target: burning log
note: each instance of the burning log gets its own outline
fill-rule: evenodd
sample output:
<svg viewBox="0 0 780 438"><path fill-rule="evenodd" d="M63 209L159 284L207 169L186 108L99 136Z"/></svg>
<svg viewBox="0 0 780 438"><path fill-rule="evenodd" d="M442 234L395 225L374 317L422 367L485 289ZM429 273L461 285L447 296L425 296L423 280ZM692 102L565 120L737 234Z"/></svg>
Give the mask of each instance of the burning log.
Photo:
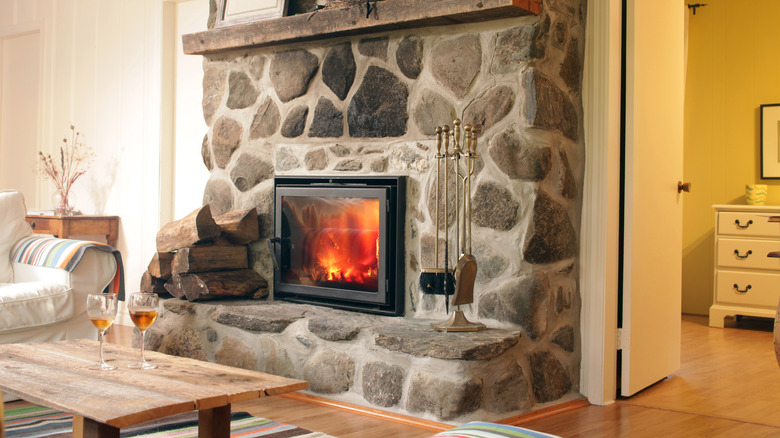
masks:
<svg viewBox="0 0 780 438"><path fill-rule="evenodd" d="M171 267L172 274L179 274L197 272L244 269L248 268L248 264L247 247L242 245L222 246L207 245L209 246L198 246L183 248L179 250L175 253Z"/></svg>
<svg viewBox="0 0 780 438"><path fill-rule="evenodd" d="M153 275L148 270L143 273L141 280L139 288L140 292L149 293L164 294L168 293L165 287L165 280L157 278Z"/></svg>
<svg viewBox="0 0 780 438"><path fill-rule="evenodd" d="M166 289L175 297L183 297L190 301L208 300L220 298L238 298L242 297L256 299L268 296L268 285L266 280L251 268L232 271L223 271L181 274L174 274L166 284Z"/></svg>
<svg viewBox="0 0 780 438"><path fill-rule="evenodd" d="M175 254L171 252L156 252L148 266L148 272L154 278L166 280L170 278L172 273L171 270L171 264Z"/></svg>
<svg viewBox="0 0 780 438"><path fill-rule="evenodd" d="M260 237L259 225L257 213L255 208L243 210L234 210L219 216L213 219L221 229L224 236L231 242L235 244L246 244L258 240Z"/></svg>
<svg viewBox="0 0 780 438"><path fill-rule="evenodd" d="M157 235L156 242L158 252L169 252L200 243L213 240L220 236L221 230L214 220L211 213L209 204L195 210L185 217L179 220L168 223L161 228Z"/></svg>

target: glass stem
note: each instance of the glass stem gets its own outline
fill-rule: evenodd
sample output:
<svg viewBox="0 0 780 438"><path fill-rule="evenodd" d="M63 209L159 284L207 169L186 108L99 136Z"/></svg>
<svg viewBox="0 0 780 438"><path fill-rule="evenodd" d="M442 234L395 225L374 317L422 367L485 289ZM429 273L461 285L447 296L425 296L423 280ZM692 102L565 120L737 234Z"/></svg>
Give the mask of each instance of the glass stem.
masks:
<svg viewBox="0 0 780 438"><path fill-rule="evenodd" d="M144 352L145 348L145 330L143 331L141 331L141 358L140 363L146 363L145 358Z"/></svg>
<svg viewBox="0 0 780 438"><path fill-rule="evenodd" d="M105 363L103 356L103 345L104 331L99 331L99 354L100 364Z"/></svg>

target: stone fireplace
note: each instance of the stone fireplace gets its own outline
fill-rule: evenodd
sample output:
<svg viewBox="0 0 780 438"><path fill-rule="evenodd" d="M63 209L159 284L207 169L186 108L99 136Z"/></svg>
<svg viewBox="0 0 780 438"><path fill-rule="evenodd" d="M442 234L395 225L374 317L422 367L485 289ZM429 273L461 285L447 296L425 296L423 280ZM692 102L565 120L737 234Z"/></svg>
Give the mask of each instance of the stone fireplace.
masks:
<svg viewBox="0 0 780 438"><path fill-rule="evenodd" d="M514 17L499 14L483 20L466 19L447 27L439 20L417 22L413 28L363 30L288 41L191 52L204 54L204 117L209 127L202 144L203 163L212 173L203 198L217 215L235 208L257 207L263 239L274 238L274 178L307 176L365 178L402 175L406 180L402 262L404 318L392 318L275 301L190 303L167 301L167 313L153 329L152 346L160 350L309 380L312 393L390 411L443 421L503 418L578 396L580 357L579 325L578 250L584 159L581 87L586 0L544 0L538 13ZM432 332L430 322L446 319L444 296L423 294L418 281L422 267L434 265L435 234L435 128L457 119L480 128L477 166L473 183L473 252L478 264L473 304L464 308L469 319L485 323L490 330L472 334ZM271 281L275 267L265 241L253 244L252 268ZM512 0L489 0L474 6L463 0L463 7L489 9ZM375 15L391 10L395 0L377 0ZM208 34L192 36L191 41L208 41Z"/></svg>

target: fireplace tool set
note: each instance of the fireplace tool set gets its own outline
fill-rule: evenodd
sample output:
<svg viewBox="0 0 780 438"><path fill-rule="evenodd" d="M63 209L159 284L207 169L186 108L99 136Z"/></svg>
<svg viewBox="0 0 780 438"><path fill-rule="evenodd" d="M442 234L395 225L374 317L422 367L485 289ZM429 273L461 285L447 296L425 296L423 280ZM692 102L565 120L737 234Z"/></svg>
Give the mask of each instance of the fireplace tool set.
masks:
<svg viewBox="0 0 780 438"><path fill-rule="evenodd" d="M434 330L449 332L479 331L487 328L481 323L468 321L460 307L473 302L477 263L471 252L471 180L475 169L478 128L470 125L464 125L461 133L461 120L455 119L452 130L446 125L436 129L436 200L435 211L436 219L435 268L423 269L420 279L420 285L425 293L445 295L446 311L448 315L450 303L456 308L448 320L432 324ZM449 220L451 207L455 214L455 228L454 249L459 258L454 265L450 266L450 231ZM439 240L442 221L444 230L444 242L443 267L439 255ZM450 183L450 167L454 169L454 177ZM444 167L444 180L442 185L441 178L441 171ZM454 189L454 197L450 197L450 189ZM461 172L462 164L466 169ZM447 160L453 162L450 166ZM444 220L440 221L442 213Z"/></svg>

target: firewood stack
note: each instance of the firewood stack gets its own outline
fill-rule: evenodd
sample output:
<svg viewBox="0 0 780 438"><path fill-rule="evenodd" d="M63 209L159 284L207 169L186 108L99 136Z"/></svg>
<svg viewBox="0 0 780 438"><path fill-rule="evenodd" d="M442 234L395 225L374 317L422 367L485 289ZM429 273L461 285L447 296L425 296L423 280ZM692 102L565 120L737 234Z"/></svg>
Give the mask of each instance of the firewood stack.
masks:
<svg viewBox="0 0 780 438"><path fill-rule="evenodd" d="M257 272L249 268L248 244L259 239L259 227L256 209L234 210L213 218L208 204L181 219L165 225L158 233L156 239L157 250L141 280L141 292L168 293L175 297L192 301L242 297L258 299L268 295L268 282Z"/></svg>

